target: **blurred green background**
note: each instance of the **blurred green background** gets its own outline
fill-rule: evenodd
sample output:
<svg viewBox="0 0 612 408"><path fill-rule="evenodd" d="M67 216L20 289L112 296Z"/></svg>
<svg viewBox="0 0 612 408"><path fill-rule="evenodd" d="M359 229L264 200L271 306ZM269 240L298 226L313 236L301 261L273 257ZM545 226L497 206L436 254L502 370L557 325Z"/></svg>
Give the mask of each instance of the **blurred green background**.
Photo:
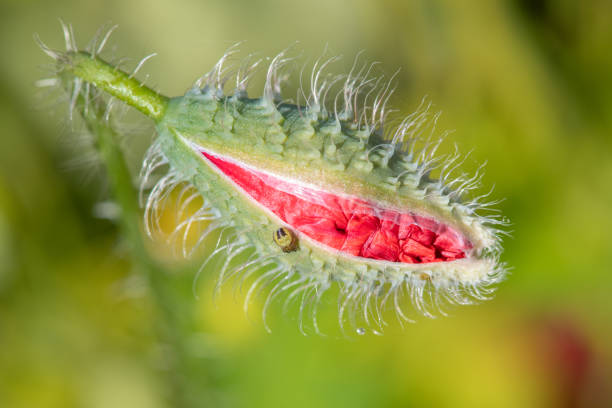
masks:
<svg viewBox="0 0 612 408"><path fill-rule="evenodd" d="M136 0L76 1L0 0L0 407L170 407L188 405L211 407L585 407L612 406L612 52L612 2L605 0L470 1L438 0L184 1ZM317 57L327 43L332 53L346 56L333 70L347 71L356 52L364 48L368 59L381 61L387 74L400 68L399 85L391 104L408 114L426 94L442 112L439 129L455 129L448 146L457 141L463 152L474 149L467 169L488 160L484 186L496 185L494 198L507 198L499 206L513 223L503 258L513 269L494 300L481 305L452 309L451 318L423 319L403 329L393 322L382 337L367 335L351 339L299 335L294 312L283 318L278 304L272 314L273 334L267 334L258 318L246 318L241 308L242 295L226 290L215 307L211 299L214 271L203 274L199 301L190 290L197 263L167 262L176 321L164 322L114 223L95 216L99 203L108 199L105 178L66 120L67 107L34 87L35 81L48 75L43 65L51 63L31 39L36 31L52 48L63 46L58 16L72 24L81 47L109 20L120 25L110 41L109 55L133 57L128 66L151 52L159 53L141 71L150 84L169 96L183 93L197 77L209 70L228 46L245 39L244 51L272 55L296 41L306 57ZM152 133L151 126L137 120L127 157L135 170ZM329 301L322 313L333 316L336 305Z"/></svg>

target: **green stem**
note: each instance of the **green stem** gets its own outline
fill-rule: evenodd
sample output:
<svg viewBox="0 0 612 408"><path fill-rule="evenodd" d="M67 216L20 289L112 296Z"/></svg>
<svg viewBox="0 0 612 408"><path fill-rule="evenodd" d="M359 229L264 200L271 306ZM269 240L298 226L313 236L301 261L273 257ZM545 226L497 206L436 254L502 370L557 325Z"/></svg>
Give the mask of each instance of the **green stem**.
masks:
<svg viewBox="0 0 612 408"><path fill-rule="evenodd" d="M152 258L147 251L140 226L141 214L136 191L132 183L132 178L120 146L119 136L108 121L103 120L105 107L102 101L98 100L87 102L83 94L76 95L75 107L82 117L88 130L94 135L99 153L106 168L114 197L121 210L119 224L124 236L129 244L137 266L147 279L155 305L160 314L160 319L156 321L156 328L162 344L168 344L167 356L172 363L172 369L168 378L172 392L173 406L188 407L197 406L208 397L205 385L207 376L206 367L195 364L182 337L191 323L190 304L186 305L176 293L176 283ZM112 82L109 87L129 86L131 79L124 78L122 86ZM152 91L148 91L148 95L152 95Z"/></svg>
<svg viewBox="0 0 612 408"><path fill-rule="evenodd" d="M68 52L59 60L62 70L94 85L99 89L104 91L132 106L156 121L163 117L169 98L144 85L127 73L88 53L80 51L78 52Z"/></svg>

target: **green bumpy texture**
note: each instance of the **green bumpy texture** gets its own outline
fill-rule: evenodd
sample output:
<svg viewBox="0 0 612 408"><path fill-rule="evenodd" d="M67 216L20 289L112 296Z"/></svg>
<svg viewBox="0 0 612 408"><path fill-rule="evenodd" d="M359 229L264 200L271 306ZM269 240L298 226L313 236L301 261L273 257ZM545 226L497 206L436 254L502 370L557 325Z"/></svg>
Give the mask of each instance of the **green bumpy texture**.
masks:
<svg viewBox="0 0 612 408"><path fill-rule="evenodd" d="M359 128L352 122L322 115L294 105L277 104L263 99L250 99L236 96L217 98L208 92L189 91L185 96L171 99L164 115L156 124L162 151L172 166L197 188L262 256L272 256L288 269L306 274L322 282L337 280L347 283L363 280L376 285L403 279L420 281L426 271L430 280L452 286L454 280L465 281L466 269L475 283L493 267L491 260L473 258L490 238L477 219L465 214L460 204L455 204L426 177L416 177L419 169L410 156L399 149L373 149L377 145L392 146L375 133ZM256 168L318 186L325 190L352 195L392 208L431 216L460 230L476 245L472 259L455 261L447 265L390 263L345 256L302 240L297 251L285 254L273 241L272 234L280 225L208 166L200 153L194 150L191 142L211 152L227 156Z"/></svg>
<svg viewBox="0 0 612 408"><path fill-rule="evenodd" d="M159 134L171 132L211 151L234 158L238 161L275 174L284 175L306 183L322 187L326 190L360 197L388 208L415 212L431 216L458 229L479 248L488 247L495 239L461 203L450 198L448 192L443 191L438 183L421 174L413 157L392 145L370 129L359 128L353 121L345 121L325 115L292 105L277 105L264 99L253 99L234 97L215 99L208 93L192 93L170 100L166 113L158 123Z"/></svg>

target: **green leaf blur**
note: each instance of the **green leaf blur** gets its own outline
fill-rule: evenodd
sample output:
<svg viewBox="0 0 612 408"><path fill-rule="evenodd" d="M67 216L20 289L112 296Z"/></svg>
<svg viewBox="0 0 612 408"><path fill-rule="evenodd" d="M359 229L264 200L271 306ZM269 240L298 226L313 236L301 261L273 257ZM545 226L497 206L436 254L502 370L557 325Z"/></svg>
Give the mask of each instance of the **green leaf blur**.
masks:
<svg viewBox="0 0 612 408"><path fill-rule="evenodd" d="M432 0L192 1L26 1L0 0L0 366L0 407L334 407L612 407L612 242L612 2L601 0L474 1ZM108 46L112 57L132 56L128 68L153 51L159 55L144 66L138 76L167 95L181 94L236 41L245 40L244 51L270 56L299 40L296 49L312 60L328 45L331 53L345 56L332 70L346 72L359 49L389 74L401 67L393 107L408 115L426 94L443 113L438 128L454 130L444 147L457 143L462 151L474 150L465 168L472 171L486 159L485 187L495 184L494 198L506 198L499 206L513 223L503 258L513 269L493 300L482 305L450 309L451 317L419 321L402 329L392 318L384 336L303 337L297 329L295 309L283 316L280 304L271 313L272 334L266 334L255 306L247 318L241 309L244 293L233 294L231 283L213 304L214 266L202 274L196 300L190 288L199 263L166 260L177 340L190 357L188 366L174 364L175 350L158 336L159 315L116 224L98 216L109 196L103 172L67 119L68 106L33 85L48 74L49 61L31 38L35 32L53 48L63 47L58 17L71 24L81 47L108 21L119 24ZM124 120L137 126L126 130L126 156L136 175L144 148L151 139L152 127L131 111ZM332 301L323 305L323 317L333 320L336 305ZM287 87L292 93L299 79L299 64ZM261 77L251 89L258 95Z"/></svg>

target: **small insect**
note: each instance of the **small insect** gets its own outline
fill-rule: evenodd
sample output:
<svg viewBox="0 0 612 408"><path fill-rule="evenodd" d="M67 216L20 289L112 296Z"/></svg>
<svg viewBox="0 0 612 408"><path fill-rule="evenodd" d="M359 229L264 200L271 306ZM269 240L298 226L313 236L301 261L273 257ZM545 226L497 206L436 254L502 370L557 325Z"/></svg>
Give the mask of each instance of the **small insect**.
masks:
<svg viewBox="0 0 612 408"><path fill-rule="evenodd" d="M298 241L297 237L295 233L289 229L285 227L281 227L274 232L273 237L274 242L286 253L291 252L296 250L298 246Z"/></svg>
<svg viewBox="0 0 612 408"><path fill-rule="evenodd" d="M386 309L392 309L400 321L411 321L402 299L409 298L418 312L431 318L446 304L467 304L488 298L505 275L505 265L500 261L501 239L508 221L491 207L496 203L485 201L490 193L478 196L470 193L481 186L481 168L471 177L457 170L466 159L456 152L445 156L436 154L442 139L434 137L435 116L423 105L410 115L389 121L387 104L393 91L392 81L372 76L373 66L356 60L347 75L326 74L325 69L338 58L318 59L313 66L308 89L300 89L293 103L281 95L282 72L290 60L284 51L269 61L263 94L254 98L247 94L249 81L262 61L244 61L235 68L235 87L228 90L228 61L236 51L233 47L184 95L170 99L138 82L133 76L97 57L108 36L87 51L78 51L70 27L65 27L67 51L53 51L41 43L42 50L57 61L57 81L70 91L72 109L77 98L96 101L103 91L139 110L155 121L157 136L144 161L141 175L144 192L153 173L163 168L168 171L149 192L144 209L148 233L160 225L160 208L171 190L191 191L205 203L191 218L180 223L173 235L185 239L193 225L203 220L207 223L197 244L201 244L210 233L222 234L210 258L222 259L219 279L222 283L234 275L256 276L245 298L245 309L257 287L270 289L263 308L264 317L270 303L284 292L288 300L301 299L300 316L310 310L313 329L318 332L317 303L334 283L340 286L338 321L341 329L348 320L353 327L372 327L378 332L387 324L383 317ZM276 229L271 242L269 232L279 224L288 226Z"/></svg>

